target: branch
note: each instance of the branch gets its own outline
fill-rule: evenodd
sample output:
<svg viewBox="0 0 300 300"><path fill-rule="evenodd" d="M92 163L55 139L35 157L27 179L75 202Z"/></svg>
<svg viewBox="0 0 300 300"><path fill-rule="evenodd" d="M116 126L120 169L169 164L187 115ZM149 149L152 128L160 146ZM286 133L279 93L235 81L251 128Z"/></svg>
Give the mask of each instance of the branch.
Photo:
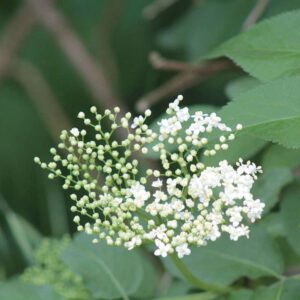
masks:
<svg viewBox="0 0 300 300"><path fill-rule="evenodd" d="M146 9L143 10L143 14L145 18L151 20L155 18L163 11L168 8L176 2L179 0L156 0L150 4L144 8Z"/></svg>
<svg viewBox="0 0 300 300"><path fill-rule="evenodd" d="M226 59L219 59L217 60L209 61L193 68L191 70L185 71L175 76L168 81L164 84L138 100L135 108L139 111L143 111L148 108L157 103L160 99L172 96L183 91L215 74L234 66L232 62Z"/></svg>
<svg viewBox="0 0 300 300"><path fill-rule="evenodd" d="M19 81L30 97L35 107L42 117L46 124L53 139L58 141L60 132L64 128L66 129L71 127L71 123L69 119L64 112L58 100L40 71L36 68L32 64L20 61L14 61L11 65L11 70L10 68L11 75Z"/></svg>
<svg viewBox="0 0 300 300"><path fill-rule="evenodd" d="M244 31L245 30L247 29L256 23L258 19L262 16L268 5L270 1L271 0L258 0L256 4L250 13L247 17L242 27Z"/></svg>
<svg viewBox="0 0 300 300"><path fill-rule="evenodd" d="M123 112L127 110L115 94L106 77L102 68L88 52L76 34L69 25L62 14L56 9L52 3L46 0L26 0L38 18L54 36L58 43L78 72L88 87L96 103L105 108L112 108L116 106L119 106Z"/></svg>
<svg viewBox="0 0 300 300"><path fill-rule="evenodd" d="M149 55L149 60L152 65L155 69L161 70L174 71L184 71L191 70L197 68L197 66L193 65L183 62L174 60L170 60L162 57L158 52L152 51Z"/></svg>
<svg viewBox="0 0 300 300"><path fill-rule="evenodd" d="M0 78L5 74L14 56L19 49L22 43L32 28L35 22L35 18L30 12L30 10L26 4L21 5L15 14L11 19L9 23L7 24L3 34L2 33L2 38L0 44Z"/></svg>

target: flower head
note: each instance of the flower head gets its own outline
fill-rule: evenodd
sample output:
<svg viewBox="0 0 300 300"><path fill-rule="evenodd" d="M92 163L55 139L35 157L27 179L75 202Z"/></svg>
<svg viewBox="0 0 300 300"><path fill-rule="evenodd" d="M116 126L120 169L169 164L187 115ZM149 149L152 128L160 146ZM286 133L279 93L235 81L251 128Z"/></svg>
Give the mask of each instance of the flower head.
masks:
<svg viewBox="0 0 300 300"><path fill-rule="evenodd" d="M253 222L261 217L264 205L259 199L254 199L251 190L261 168L249 161L245 163L240 159L235 166L231 166L225 159L215 166L205 166L201 161L202 156L212 156L229 148L228 142L234 140L235 134L234 130L226 125L216 113L207 114L200 111L191 114L187 107L181 108L182 96L178 96L169 106L167 110L168 117L159 121L159 132L154 132L145 122L152 112L148 110L144 114L131 120L131 114L127 113L124 117L118 117L119 109L115 108L114 112L107 110L100 115L95 107L90 108L94 121L81 112L78 116L90 130L80 130L76 128L61 133L58 149L52 148L53 161L47 164L36 157L34 161L49 171L49 178L61 177L63 181L63 188L73 190L70 197L73 203L70 210L75 213L74 221L77 225L78 230L94 235L94 243L104 239L108 245L123 246L130 250L152 240L156 247L154 254L163 257L175 252L180 258L191 253L191 245L202 246L217 239L225 232L233 240L237 240L242 236L250 236L247 221ZM140 159L136 159L135 153L147 154L150 147L160 155L161 169L149 169L143 172ZM126 138L120 141L115 134L118 129L128 132ZM103 131L107 126L106 120L110 122L110 132ZM239 130L243 127L238 124L235 130ZM173 151L168 150L171 144Z"/></svg>

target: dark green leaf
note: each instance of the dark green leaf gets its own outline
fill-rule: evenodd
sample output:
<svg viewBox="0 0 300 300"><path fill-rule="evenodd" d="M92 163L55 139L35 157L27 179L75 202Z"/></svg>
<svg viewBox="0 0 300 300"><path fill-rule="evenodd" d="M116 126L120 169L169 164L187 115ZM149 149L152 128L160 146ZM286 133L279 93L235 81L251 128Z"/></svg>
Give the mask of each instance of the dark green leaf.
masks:
<svg viewBox="0 0 300 300"><path fill-rule="evenodd" d="M66 250L63 255L63 260L73 271L81 276L87 288L95 298L115 299L116 298L125 298L129 295L134 294L137 290L142 281L143 270L138 253L134 251L129 251L124 248L118 247L112 247L108 246L104 243L96 244L92 244L90 237L83 233L78 235L70 246Z"/></svg>
<svg viewBox="0 0 300 300"><path fill-rule="evenodd" d="M288 186L285 191L283 195L283 200L282 204L281 209L282 218L286 234L286 238L295 251L300 255L300 196L300 186L295 184L294 185Z"/></svg>
<svg viewBox="0 0 300 300"><path fill-rule="evenodd" d="M230 294L226 300L250 300L253 293L251 290L239 290L241 291L237 291L230 293Z"/></svg>
<svg viewBox="0 0 300 300"><path fill-rule="evenodd" d="M134 294L133 297L139 299L148 299L154 296L156 292L158 283L159 283L160 275L156 269L154 263L147 258L146 256L142 256L141 259L142 270L143 274L142 276L142 280L137 290Z"/></svg>
<svg viewBox="0 0 300 300"><path fill-rule="evenodd" d="M277 245L266 233L262 228L257 227L253 227L249 239L241 238L238 242L230 241L227 237L223 237L218 240L200 248L193 249L192 254L183 259L184 262L195 276L208 283L230 284L242 276L246 276L252 278L256 278L268 276L275 277L280 277L283 270L283 261ZM181 276L170 260L164 260L169 271L176 276Z"/></svg>
<svg viewBox="0 0 300 300"><path fill-rule="evenodd" d="M262 200L263 203L265 203L264 213L269 212L272 207L279 201L279 194L283 187L285 186L293 180L293 176L290 170L286 168L275 168L277 169L266 170L263 174L259 176L258 180L255 184L252 191L254 196Z"/></svg>
<svg viewBox="0 0 300 300"><path fill-rule="evenodd" d="M294 29L300 27L300 10L291 12L282 14L260 23L230 40L226 42L213 52L210 57L227 56L232 59L252 76L264 81L271 80L286 75L300 71L300 32Z"/></svg>
<svg viewBox="0 0 300 300"><path fill-rule="evenodd" d="M260 83L258 80L249 76L244 76L230 82L226 87L225 92L227 96L230 100L234 100L237 96L253 88L258 86Z"/></svg>
<svg viewBox="0 0 300 300"><path fill-rule="evenodd" d="M247 159L251 157L262 149L266 145L266 141L249 135L243 134L235 136L237 137L234 140L229 142L229 146L228 150L224 151L219 151L216 155L208 157L203 157L203 162L208 165L217 165L221 161L225 159L230 163L236 163L240 159L238 158Z"/></svg>
<svg viewBox="0 0 300 300"><path fill-rule="evenodd" d="M261 219L260 226L263 226L270 235L275 238L280 236L284 236L285 235L285 231L281 215L281 214L277 212L275 213L271 213L267 214L262 220Z"/></svg>
<svg viewBox="0 0 300 300"><path fill-rule="evenodd" d="M288 149L283 147L279 145L272 145L264 154L262 160L262 165L263 169L277 168L284 167L293 168L300 164L300 150L298 149Z"/></svg>
<svg viewBox="0 0 300 300"><path fill-rule="evenodd" d="M248 133L263 139L281 144L286 147L291 148L300 148L300 142L299 136L300 126L300 103L299 99L300 87L300 77L294 77L279 80L262 85L238 96L236 101L231 102L218 113L229 126L233 126L238 123L242 123L244 127L244 133Z"/></svg>
<svg viewBox="0 0 300 300"><path fill-rule="evenodd" d="M250 299L251 300L297 300L299 299L300 291L300 280L298 280L289 279L277 283L269 287L263 287L257 290L254 294Z"/></svg>
<svg viewBox="0 0 300 300"><path fill-rule="evenodd" d="M0 299L7 300L22 300L26 299L35 300L64 300L58 294L54 292L52 288L48 286L36 286L19 282L17 281L11 281L13 282L0 283Z"/></svg>
<svg viewBox="0 0 300 300"><path fill-rule="evenodd" d="M239 32L244 21L253 6L251 1L246 2L242 0L229 0L225 1L215 0L208 0L196 6L192 6L188 12L178 21L171 27L159 35L158 42L163 47L176 50L180 49L184 49L187 55L187 59L194 61L198 60L214 48Z"/></svg>
<svg viewBox="0 0 300 300"><path fill-rule="evenodd" d="M174 297L166 297L155 299L158 300L217 300L215 294L211 293L207 292L209 293L202 293L192 294L184 296Z"/></svg>

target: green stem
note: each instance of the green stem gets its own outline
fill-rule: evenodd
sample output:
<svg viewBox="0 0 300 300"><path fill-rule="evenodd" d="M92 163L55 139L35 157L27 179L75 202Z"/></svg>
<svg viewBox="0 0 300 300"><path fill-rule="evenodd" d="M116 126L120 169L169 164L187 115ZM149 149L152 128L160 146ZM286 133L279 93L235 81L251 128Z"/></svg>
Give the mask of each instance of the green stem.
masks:
<svg viewBox="0 0 300 300"><path fill-rule="evenodd" d="M173 261L177 268L188 281L195 286L203 290L213 292L217 294L225 294L233 290L232 289L232 288L220 285L207 283L202 281L193 274L184 263L176 254L172 254L171 257Z"/></svg>

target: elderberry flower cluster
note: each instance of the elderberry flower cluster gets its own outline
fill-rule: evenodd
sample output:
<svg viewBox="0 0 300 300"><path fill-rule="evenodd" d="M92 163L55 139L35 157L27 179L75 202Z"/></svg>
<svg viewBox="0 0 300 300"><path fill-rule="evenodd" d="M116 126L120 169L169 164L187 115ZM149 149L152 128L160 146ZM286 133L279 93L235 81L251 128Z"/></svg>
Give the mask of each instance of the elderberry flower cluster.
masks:
<svg viewBox="0 0 300 300"><path fill-rule="evenodd" d="M200 111L191 114L188 108L178 106L183 96L179 96L168 106L167 113L168 117L159 122L159 133L149 128L145 121L152 114L149 109L142 115L132 119L131 113L119 118L119 108L100 114L94 106L90 109L93 119L80 112L78 116L90 130L80 130L76 128L61 133L58 149L53 148L49 151L53 156L53 162L43 163L38 157L34 161L49 172L49 178L61 177L63 181L63 189L75 191L69 196L73 203L70 210L75 213L74 221L78 230L95 236L94 243L105 240L108 245L124 246L129 250L148 242L154 243L156 247L154 255L165 257L175 252L180 258L191 253L191 245L201 246L218 239L223 232L228 233L231 239L235 241L242 236L249 236L249 221L253 222L261 217L264 205L259 199L254 199L250 190L262 168L249 161L245 163L241 159L232 167L225 159L216 166L206 166L201 161L201 156L213 156L219 151L228 149L228 142L235 139L235 132L243 128L239 123L233 131L215 113L207 114ZM158 153L162 168L143 170L141 155L146 154L150 150ZM116 134L119 129L126 136L121 142ZM106 121L110 121L109 129Z"/></svg>

